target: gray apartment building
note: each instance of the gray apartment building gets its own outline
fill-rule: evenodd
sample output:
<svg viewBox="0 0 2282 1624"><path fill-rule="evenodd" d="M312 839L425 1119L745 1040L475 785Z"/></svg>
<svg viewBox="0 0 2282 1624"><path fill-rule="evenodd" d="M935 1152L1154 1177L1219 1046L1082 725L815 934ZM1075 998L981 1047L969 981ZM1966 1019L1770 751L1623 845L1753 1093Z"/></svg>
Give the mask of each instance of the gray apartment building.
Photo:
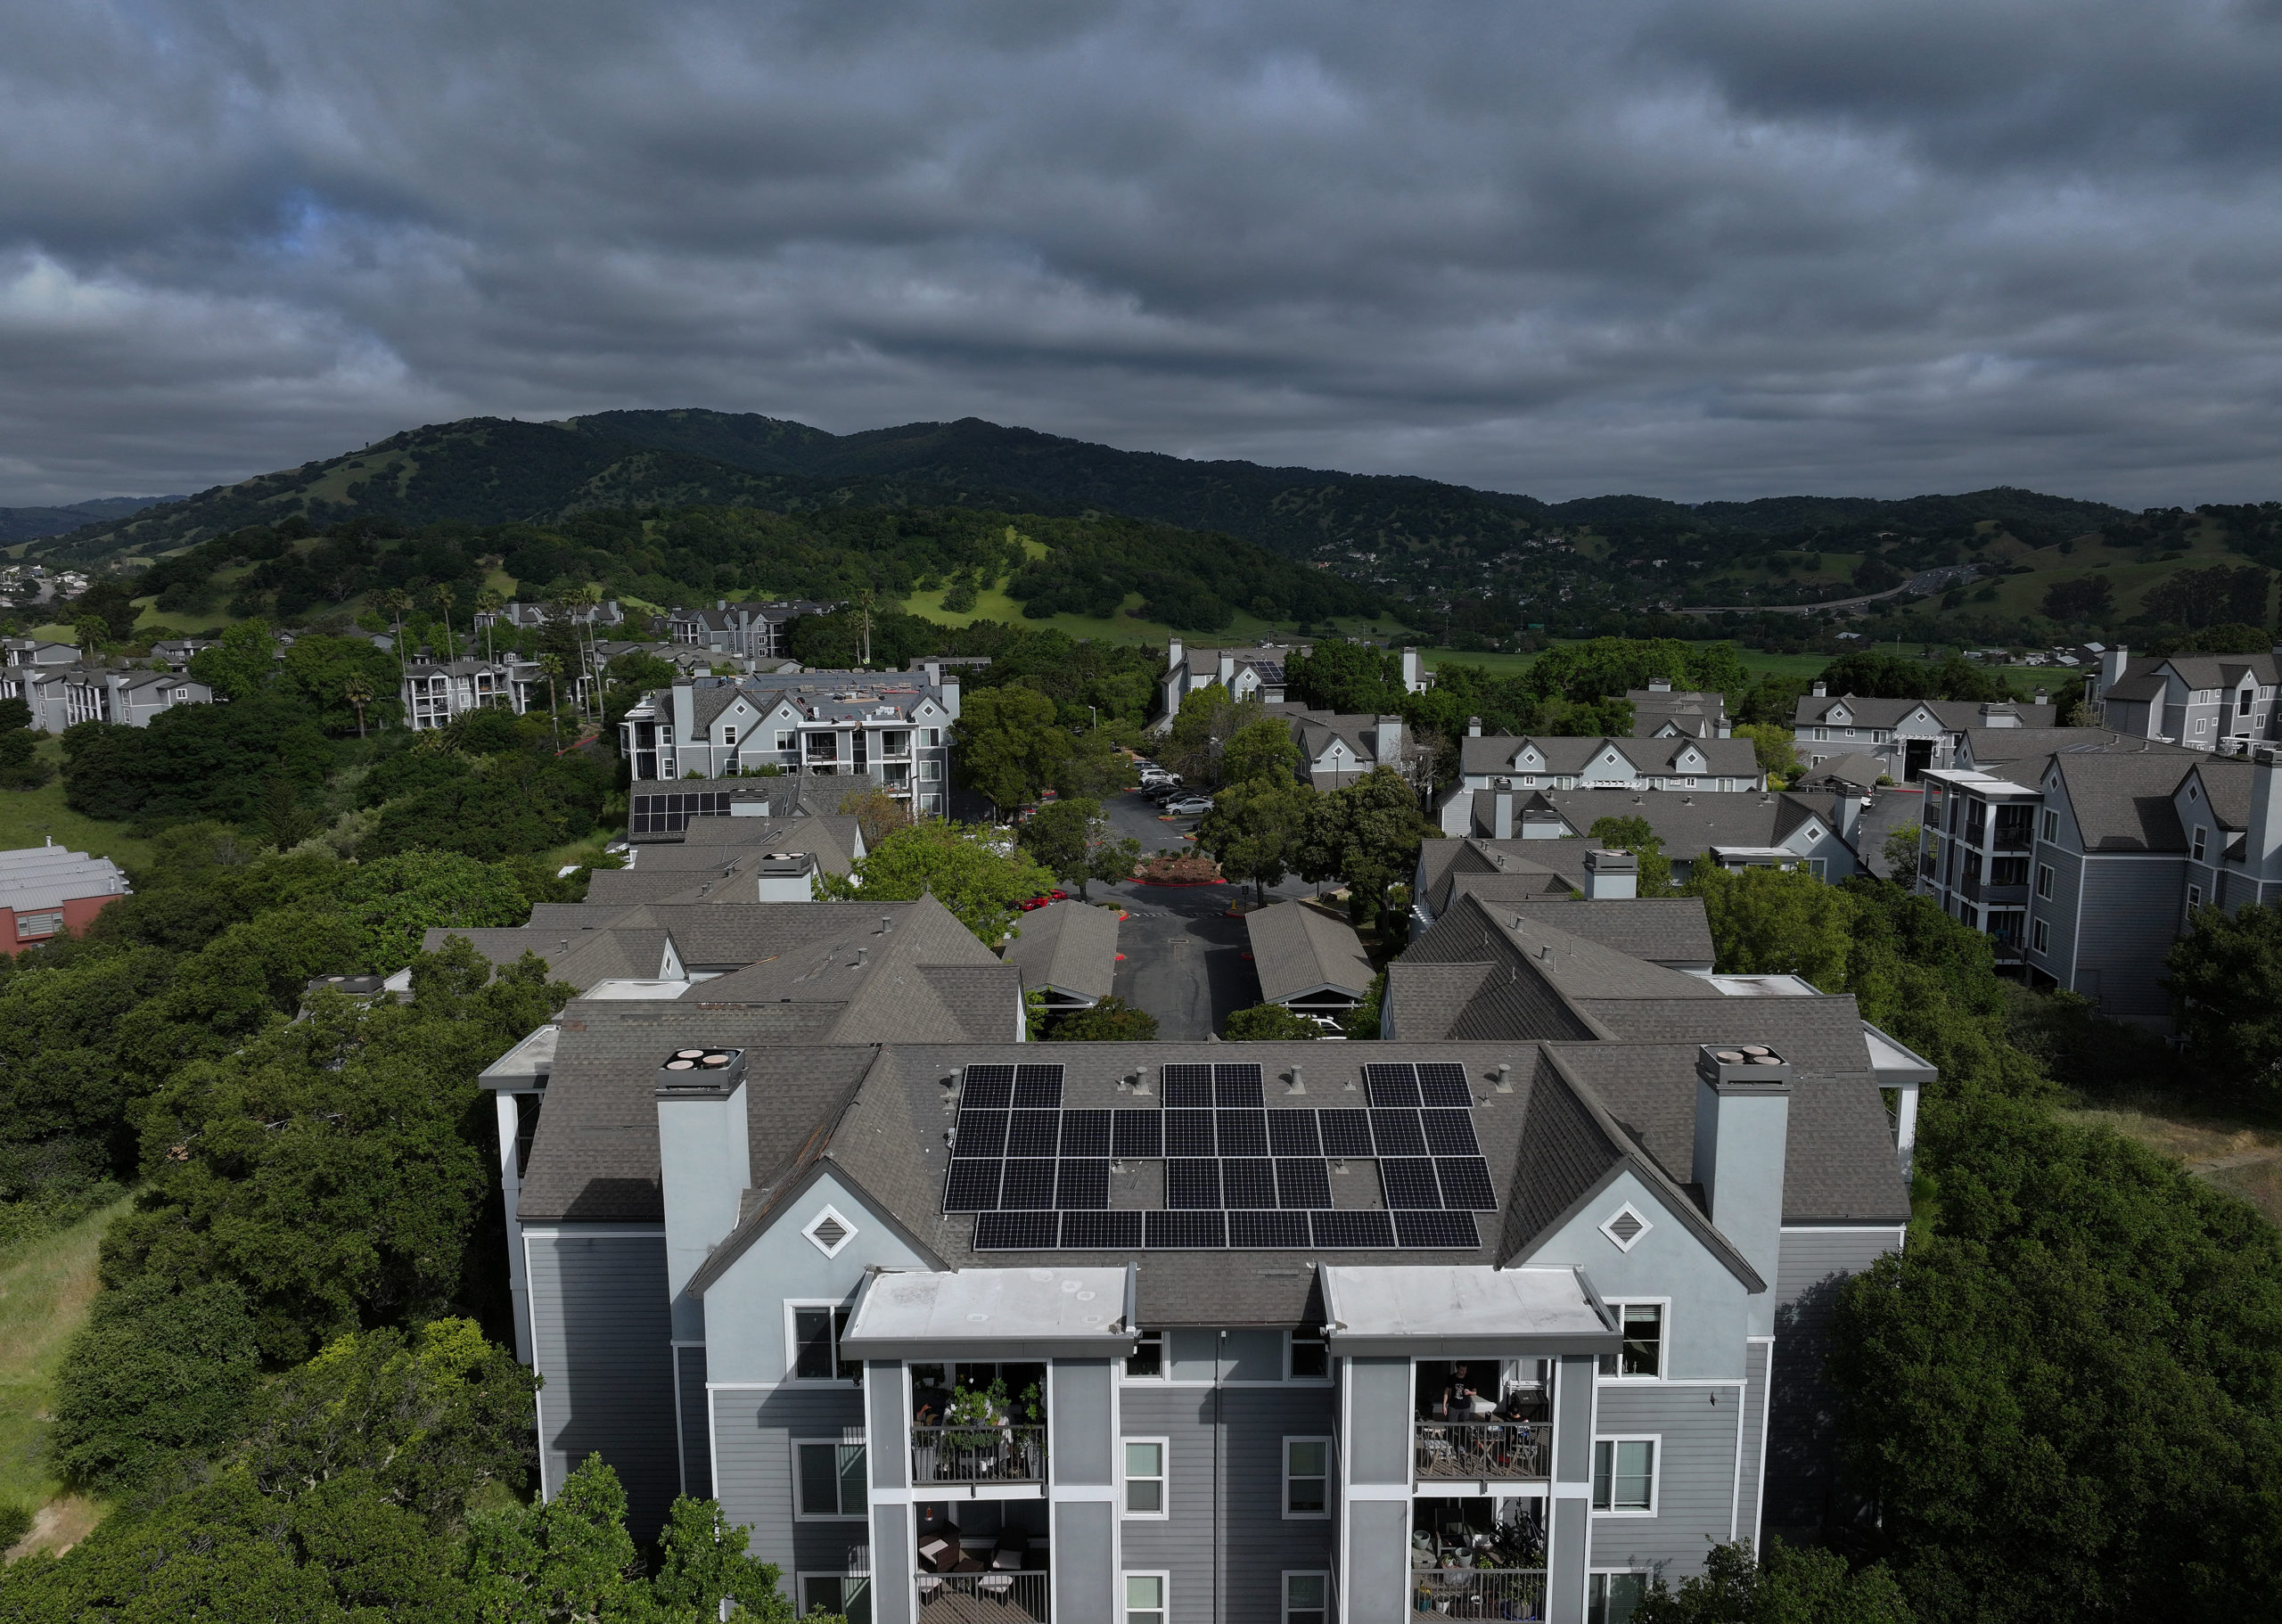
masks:
<svg viewBox="0 0 2282 1624"><path fill-rule="evenodd" d="M1858 848L1862 802L1853 795L1796 791L1747 793L1685 791L1671 792L1503 788L1476 790L1445 805L1443 828L1454 840L1483 842L1531 863L1561 865L1564 873L1581 874L1583 841L1603 817L1636 818L1646 823L1673 865L1674 878L1683 882L1706 851L1724 866L1802 867L1833 882L1863 871ZM1422 849L1431 851L1449 842L1429 841Z"/></svg>
<svg viewBox="0 0 2282 1624"><path fill-rule="evenodd" d="M959 716L961 683L956 670L938 668L931 673L796 672L729 677L697 677L648 693L629 710L621 725L621 752L636 782L740 776L760 767L817 776L867 778L923 815L941 814L949 783L949 730Z"/></svg>
<svg viewBox="0 0 2282 1624"><path fill-rule="evenodd" d="M2238 753L2258 742L2271 742L2282 736L2282 715L2274 703L2282 651L2241 655L2176 655L2130 659L2128 648L2104 650L2089 684L2091 701L2103 725L2114 730L2196 750Z"/></svg>
<svg viewBox="0 0 2282 1624"><path fill-rule="evenodd" d="M1702 736L1678 731L1630 738L1568 736L1539 738L1482 734L1479 718L1469 718L1468 735L1460 743L1459 774L1437 807L1438 822L1448 834L1465 833L1476 794L1490 791L1579 790L1696 791L1707 794L1762 792L1768 788L1751 739Z"/></svg>
<svg viewBox="0 0 2282 1624"><path fill-rule="evenodd" d="M1624 696L1634 709L1633 736L1640 738L1687 737L1699 739L1730 738L1733 726L1725 708L1725 695L1717 692L1674 690L1669 678L1652 678L1646 689L1629 690Z"/></svg>
<svg viewBox="0 0 2282 1624"><path fill-rule="evenodd" d="M1737 997L1559 931L1521 938L1508 957L1539 995L1521 1003L1451 994L1473 926L1444 922L1445 951L1391 995L1405 1035L1379 1044L1022 1044L999 1022L1012 973L919 903L680 909L673 935L685 967L756 957L679 999L581 998L493 1065L523 1354L547 1379L538 1401L544 1490L594 1449L618 1469L644 1535L677 1492L716 1496L797 1598L882 1624L964 1620L1318 1624L1416 1616L1621 1621L1650 1578L1699 1571L1709 1545L1815 1518L1825 1487L1808 1416L1777 1396L1812 1379L1829 1284L1900 1244L1909 1207L1879 1070L1850 998ZM794 915L817 933L792 952L766 916ZM580 910L538 909L530 931L563 932ZM1592 964L1527 971L1542 946Z"/></svg>
<svg viewBox="0 0 2282 1624"><path fill-rule="evenodd" d="M1796 701L1793 739L1801 762L1810 769L1843 756L1863 753L1876 758L1896 783L1916 783L1926 769L1951 767L1965 734L1972 729L2049 728L2056 724L2057 713L2040 689L2033 704L1830 696L1824 683L1817 681L1810 693Z"/></svg>
<svg viewBox="0 0 2282 1624"><path fill-rule="evenodd" d="M786 638L792 622L805 616L828 614L845 606L844 603L800 600L734 603L722 598L711 608L676 608L668 618L667 631L669 640L677 644L757 660L787 658L790 652Z"/></svg>
<svg viewBox="0 0 2282 1624"><path fill-rule="evenodd" d="M31 727L54 734L83 722L96 721L136 727L146 727L154 717L179 704L210 704L215 699L210 686L185 675L171 671L135 670L97 665L27 662L0 668L0 698L21 698L32 710Z"/></svg>

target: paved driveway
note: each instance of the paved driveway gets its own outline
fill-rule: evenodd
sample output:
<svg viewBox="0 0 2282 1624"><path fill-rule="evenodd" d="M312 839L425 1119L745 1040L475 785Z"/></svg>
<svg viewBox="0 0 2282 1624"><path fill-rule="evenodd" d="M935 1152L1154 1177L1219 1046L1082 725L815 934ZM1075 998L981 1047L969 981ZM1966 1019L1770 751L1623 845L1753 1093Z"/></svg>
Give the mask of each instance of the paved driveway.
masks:
<svg viewBox="0 0 2282 1624"><path fill-rule="evenodd" d="M1908 881L1911 876L1887 874L1883 851L1885 837L1895 828L1921 820L1925 797L1917 786L1880 786L1875 791L1871 805L1864 810L1856 844L1867 865L1875 874Z"/></svg>

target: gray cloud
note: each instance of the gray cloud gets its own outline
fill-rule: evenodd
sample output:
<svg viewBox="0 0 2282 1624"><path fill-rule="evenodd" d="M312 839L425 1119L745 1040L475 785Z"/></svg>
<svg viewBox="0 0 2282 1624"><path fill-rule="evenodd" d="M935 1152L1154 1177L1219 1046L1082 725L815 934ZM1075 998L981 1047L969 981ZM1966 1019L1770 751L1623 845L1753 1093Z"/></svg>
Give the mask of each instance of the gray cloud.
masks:
<svg viewBox="0 0 2282 1624"><path fill-rule="evenodd" d="M1557 497L1621 488L1695 498L1802 490L1895 494L2009 481L2138 504L2282 496L2282 128L2269 107L2282 58L2278 8L2193 0L2089 9L2047 0L1671 0L1671 4L1410 8L1137 0L818 0L767 7L515 0L378 7L322 0L169 0L44 9L18 2L0 32L0 501L193 488L342 449L421 420L694 404L790 416L840 431L971 414L1139 448L1417 473Z"/></svg>

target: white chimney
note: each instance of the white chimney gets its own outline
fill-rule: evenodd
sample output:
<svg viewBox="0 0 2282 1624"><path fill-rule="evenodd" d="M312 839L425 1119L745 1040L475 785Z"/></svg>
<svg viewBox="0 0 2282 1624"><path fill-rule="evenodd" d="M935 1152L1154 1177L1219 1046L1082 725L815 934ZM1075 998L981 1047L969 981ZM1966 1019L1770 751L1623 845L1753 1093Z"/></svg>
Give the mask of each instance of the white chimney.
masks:
<svg viewBox="0 0 2282 1624"><path fill-rule="evenodd" d="M1467 737L1482 737L1482 721L1479 716L1468 717L1467 725Z"/></svg>
<svg viewBox="0 0 2282 1624"><path fill-rule="evenodd" d="M1514 791L1509 788L1502 788L1492 791L1492 837L1498 840L1514 839Z"/></svg>
<svg viewBox="0 0 2282 1624"><path fill-rule="evenodd" d="M703 1331L699 1306L685 1297L685 1287L710 1251L736 1226L743 1193L751 1182L743 1051L738 1049L685 1048L662 1056L655 1087L669 1294L678 1336Z"/></svg>
<svg viewBox="0 0 2282 1624"><path fill-rule="evenodd" d="M1711 1220L1771 1288L1747 1300L1747 1319L1752 1335L1772 1334L1775 1302L1773 1290L1779 1261L1792 1068L1765 1045L1703 1046L1698 1053L1693 1180L1703 1189Z"/></svg>
<svg viewBox="0 0 2282 1624"><path fill-rule="evenodd" d="M1812 685L1812 696L1818 698L1826 697L1826 683L1821 680L1816 680Z"/></svg>
<svg viewBox="0 0 2282 1624"><path fill-rule="evenodd" d="M1652 693L1672 693L1672 685L1669 677L1652 677L1648 683L1648 691Z"/></svg>
<svg viewBox="0 0 2282 1624"><path fill-rule="evenodd" d="M1233 655L1230 652L1224 650L1219 652L1217 663L1215 680L1225 688L1232 688L1235 671L1235 662Z"/></svg>
<svg viewBox="0 0 2282 1624"><path fill-rule="evenodd" d="M956 722L961 713L961 680L956 670L946 669L942 677L940 686L942 705L951 719Z"/></svg>
<svg viewBox="0 0 2282 1624"><path fill-rule="evenodd" d="M1638 898L1638 860L1632 853L1603 849L1588 852L1585 857L1586 878L1584 890L1588 900L1629 899Z"/></svg>
<svg viewBox="0 0 2282 1624"><path fill-rule="evenodd" d="M2268 745L2252 750L2253 772L2251 801L2245 840L2245 864L2251 876L2263 880L2282 879L2282 753Z"/></svg>
<svg viewBox="0 0 2282 1624"><path fill-rule="evenodd" d="M1407 693L1416 693L1424 692L1427 686L1422 655L1416 647L1405 647L1401 652L1402 680Z"/></svg>
<svg viewBox="0 0 2282 1624"><path fill-rule="evenodd" d="M2129 660L2129 646L2119 645L2104 651L2101 655L2094 696L2095 700L2103 699L2110 688L2123 677Z"/></svg>
<svg viewBox="0 0 2282 1624"><path fill-rule="evenodd" d="M1184 650L1183 639L1176 636L1170 638L1169 643L1168 661L1169 670L1178 670L1183 664Z"/></svg>
<svg viewBox="0 0 2282 1624"><path fill-rule="evenodd" d="M1377 763L1385 766L1398 766L1400 762L1403 725L1400 717L1383 715L1377 718L1373 746Z"/></svg>

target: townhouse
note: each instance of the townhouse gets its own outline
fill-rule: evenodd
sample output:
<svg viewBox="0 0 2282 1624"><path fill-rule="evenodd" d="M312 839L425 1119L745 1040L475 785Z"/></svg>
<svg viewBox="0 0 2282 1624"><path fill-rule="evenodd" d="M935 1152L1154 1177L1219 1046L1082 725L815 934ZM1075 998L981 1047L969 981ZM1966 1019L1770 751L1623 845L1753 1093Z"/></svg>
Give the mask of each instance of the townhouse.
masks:
<svg viewBox="0 0 2282 1624"><path fill-rule="evenodd" d="M601 603L573 606L517 600L505 603L497 612L478 610L472 614L472 624L479 630L502 624L519 629L536 628L556 622L595 627L624 626L628 619L622 604L617 600L603 600Z"/></svg>
<svg viewBox="0 0 2282 1624"><path fill-rule="evenodd" d="M2041 689L2032 704L1830 696L1823 681L1816 681L1810 694L1799 698L1794 709L1794 741L1800 760L1810 769L1841 755L1868 754L1879 759L1885 774L1899 783L1916 783L1928 768L1951 767L1964 734L1971 729L2048 728L2057 723L2056 712Z"/></svg>
<svg viewBox="0 0 2282 1624"><path fill-rule="evenodd" d="M1633 735L1638 738L1687 737L1699 739L1730 738L1733 726L1725 709L1725 696L1718 692L1675 691L1669 678L1651 678L1646 689L1629 690L1624 696L1634 710Z"/></svg>
<svg viewBox="0 0 2282 1624"><path fill-rule="evenodd" d="M827 614L845 607L845 603L801 600L734 603L722 598L711 608L675 608L667 618L667 635L673 644L756 660L783 659L790 655L788 635L792 622L804 616Z"/></svg>
<svg viewBox="0 0 2282 1624"><path fill-rule="evenodd" d="M439 661L426 658L423 656L404 665L398 695L406 726L415 731L434 730L480 709L501 709L518 716L546 708L548 685L545 671L537 662L511 658L496 660L470 657ZM573 672L557 681L557 698L563 702L573 702L586 685L586 678Z"/></svg>
<svg viewBox="0 0 2282 1624"><path fill-rule="evenodd" d="M20 698L31 709L31 727L55 734L82 722L97 721L137 727L146 727L153 718L176 705L213 703L215 695L209 685L185 675L168 670L139 670L30 660L0 668L0 698Z"/></svg>
<svg viewBox="0 0 2282 1624"><path fill-rule="evenodd" d="M2241 751L2254 743L2282 738L2282 718L2274 703L2281 650L2245 655L2176 655L2131 659L2126 647L2104 650L2089 685L2092 703L2104 726L2118 731L2197 750Z"/></svg>
<svg viewBox="0 0 2282 1624"><path fill-rule="evenodd" d="M621 722L621 752L636 782L736 776L759 770L868 779L923 816L941 814L949 782L949 734L959 714L961 683L956 669L938 668L938 675L803 672L733 677L698 677L644 694Z"/></svg>
<svg viewBox="0 0 2282 1624"><path fill-rule="evenodd" d="M1312 644L1263 644L1248 648L1191 647L1178 636L1169 640L1167 670L1160 681L1160 726L1169 726L1186 695L1217 684L1235 699L1281 707L1287 702L1287 662L1292 655L1312 653ZM1422 693L1433 686L1434 676L1425 668L1419 650L1408 647L1400 651L1401 679L1406 693Z"/></svg>
<svg viewBox="0 0 2282 1624"><path fill-rule="evenodd" d="M1763 792L1768 786L1749 738L1701 737L1678 730L1646 737L1520 737L1482 734L1480 718L1472 718L1460 748L1459 774L1437 806L1437 821L1447 833L1464 833L1472 816L1474 796L1490 791L1578 790L1673 791L1719 793Z"/></svg>
<svg viewBox="0 0 2282 1624"><path fill-rule="evenodd" d="M919 904L883 921L870 947L843 934L710 980L694 997L582 997L493 1065L522 1355L538 1368L542 1491L594 1450L617 1468L644 1536L677 1491L717 1497L796 1599L873 1620L1391 1620L1410 1616L1621 1620L1651 1579L1700 1571L1707 1545L1815 1520L1825 1487L1811 1426L1818 1328L1834 1282L1900 1244L1909 1206L1882 1082L1912 1101L1928 1072L1903 1051L1882 1065L1849 998L1741 996L1548 927L1515 932L1460 996L1474 923L1436 930L1451 951L1389 975L1401 1036L1378 1044L1022 1044L993 1032L988 975ZM729 906L685 910L725 938L803 910ZM531 930L559 932L579 910L538 909Z"/></svg>
<svg viewBox="0 0 2282 1624"><path fill-rule="evenodd" d="M1445 804L1443 828L1449 836L1513 846L1529 861L1559 863L1558 847L1584 840L1604 817L1645 821L1672 863L1675 880L1685 880L1694 863L1707 852L1723 866L1803 866L1820 878L1835 882L1864 871L1857 846L1862 804L1855 795L1789 791L1753 794L1687 791L1624 793L1612 790L1501 789L1475 791ZM1567 873L1581 869L1581 857L1571 857ZM1448 844L1429 841L1425 851Z"/></svg>
<svg viewBox="0 0 2282 1624"><path fill-rule="evenodd" d="M1306 900L1291 900L1252 910L1244 916L1247 939L1263 1002L1310 1016L1340 1018L1366 1003L1376 975L1356 931L1346 921Z"/></svg>

